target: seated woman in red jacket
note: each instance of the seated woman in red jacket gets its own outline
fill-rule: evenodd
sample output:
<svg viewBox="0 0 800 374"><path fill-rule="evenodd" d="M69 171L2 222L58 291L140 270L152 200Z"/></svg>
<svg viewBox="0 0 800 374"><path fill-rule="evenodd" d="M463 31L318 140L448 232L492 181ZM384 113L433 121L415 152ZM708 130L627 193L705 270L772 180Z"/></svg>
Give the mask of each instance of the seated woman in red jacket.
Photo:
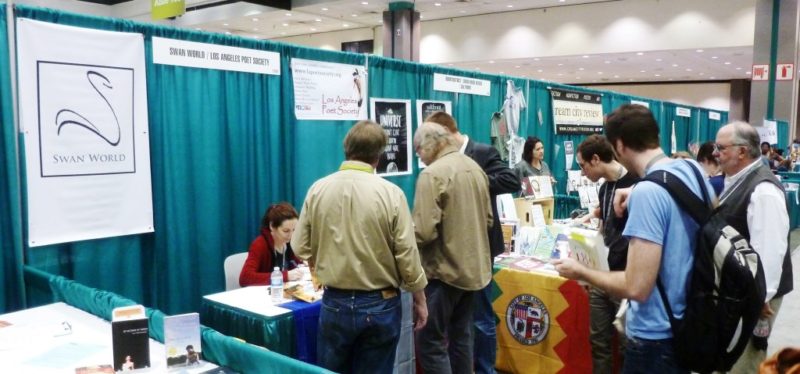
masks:
<svg viewBox="0 0 800 374"><path fill-rule="evenodd" d="M290 245L290 241L298 218L298 213L289 203L283 202L269 206L261 221L261 234L253 240L250 246L248 256L241 271L239 282L242 287L254 285L269 285L271 273L276 265L283 271L284 282L291 280L299 280L302 276L301 270L295 268L303 262L294 255Z"/></svg>

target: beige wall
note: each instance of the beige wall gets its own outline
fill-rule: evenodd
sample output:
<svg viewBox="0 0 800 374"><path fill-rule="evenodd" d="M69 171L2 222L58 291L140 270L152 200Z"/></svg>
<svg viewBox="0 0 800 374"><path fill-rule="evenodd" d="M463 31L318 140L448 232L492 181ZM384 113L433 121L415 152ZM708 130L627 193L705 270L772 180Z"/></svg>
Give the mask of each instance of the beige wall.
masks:
<svg viewBox="0 0 800 374"><path fill-rule="evenodd" d="M616 85L592 85L591 88L602 90L612 91L682 104L724 111L729 111L730 107L730 84L726 82L720 83L677 83Z"/></svg>

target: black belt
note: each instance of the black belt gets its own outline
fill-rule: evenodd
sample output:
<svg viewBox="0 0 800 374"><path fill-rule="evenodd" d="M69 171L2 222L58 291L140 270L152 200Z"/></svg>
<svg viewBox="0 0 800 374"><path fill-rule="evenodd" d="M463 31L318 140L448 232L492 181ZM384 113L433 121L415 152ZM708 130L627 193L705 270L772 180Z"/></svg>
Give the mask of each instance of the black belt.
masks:
<svg viewBox="0 0 800 374"><path fill-rule="evenodd" d="M381 289L375 290L357 290L343 289L327 286L325 286L325 292L330 292L335 293L346 294L365 295L377 293L382 294L385 292L395 292L398 296L400 293L399 289L394 287L389 287Z"/></svg>

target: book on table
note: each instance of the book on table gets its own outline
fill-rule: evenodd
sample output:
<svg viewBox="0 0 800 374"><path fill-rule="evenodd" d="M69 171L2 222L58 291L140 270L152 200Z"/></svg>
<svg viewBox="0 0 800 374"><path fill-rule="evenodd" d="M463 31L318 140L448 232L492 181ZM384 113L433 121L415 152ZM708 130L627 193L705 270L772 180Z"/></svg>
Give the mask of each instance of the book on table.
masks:
<svg viewBox="0 0 800 374"><path fill-rule="evenodd" d="M149 321L144 313L144 308L139 305L132 307L128 307L116 308L112 313L113 318L111 323L112 327L113 365L115 371L125 371L150 367L149 332Z"/></svg>
<svg viewBox="0 0 800 374"><path fill-rule="evenodd" d="M188 366L197 366L202 365L201 361L202 355L199 313L188 313L179 315L164 317L164 342L166 353L167 367L170 369Z"/></svg>

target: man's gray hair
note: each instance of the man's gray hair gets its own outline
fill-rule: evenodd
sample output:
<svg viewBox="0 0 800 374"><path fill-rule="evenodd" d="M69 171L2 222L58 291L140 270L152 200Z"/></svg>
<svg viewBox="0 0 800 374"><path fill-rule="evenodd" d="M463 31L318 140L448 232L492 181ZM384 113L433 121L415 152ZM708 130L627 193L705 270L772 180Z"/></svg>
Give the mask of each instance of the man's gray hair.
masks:
<svg viewBox="0 0 800 374"><path fill-rule="evenodd" d="M733 127L733 144L745 146L748 154L751 159L756 159L761 156L760 147L760 137L757 130L751 125L742 121L735 121L729 124Z"/></svg>
<svg viewBox="0 0 800 374"><path fill-rule="evenodd" d="M431 122L425 122L418 128L414 137L414 144L421 149L426 151L431 154L435 155L442 149L447 146L455 146L455 141L452 136L445 127L437 123Z"/></svg>

